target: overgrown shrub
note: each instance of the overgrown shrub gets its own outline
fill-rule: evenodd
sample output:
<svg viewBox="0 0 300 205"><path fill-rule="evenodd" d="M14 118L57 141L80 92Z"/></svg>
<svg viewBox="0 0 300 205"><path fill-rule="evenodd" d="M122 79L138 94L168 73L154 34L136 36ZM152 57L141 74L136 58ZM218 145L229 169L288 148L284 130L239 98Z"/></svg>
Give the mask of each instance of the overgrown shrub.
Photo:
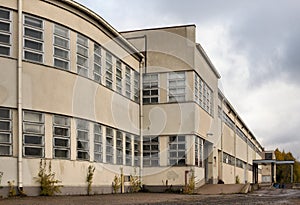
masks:
<svg viewBox="0 0 300 205"><path fill-rule="evenodd" d="M135 169L134 174L135 175L130 175L130 191L133 192L137 192L141 190L141 182L139 176L137 176L136 171Z"/></svg>
<svg viewBox="0 0 300 205"><path fill-rule="evenodd" d="M16 192L14 182L16 181L12 180L14 181L8 181L9 188L9 192L8 196L11 197L12 197L16 196Z"/></svg>
<svg viewBox="0 0 300 205"><path fill-rule="evenodd" d="M115 175L112 185L114 193L117 193L121 186L121 177L117 175Z"/></svg>
<svg viewBox="0 0 300 205"><path fill-rule="evenodd" d="M194 171L192 171L191 177L189 179L188 183L185 187L183 193L186 194L193 194L195 189L195 178Z"/></svg>
<svg viewBox="0 0 300 205"><path fill-rule="evenodd" d="M95 169L96 168L91 165L89 165L88 170L87 176L86 180L88 184L87 193L89 195L91 194L92 188L93 178Z"/></svg>
<svg viewBox="0 0 300 205"><path fill-rule="evenodd" d="M56 193L61 193L60 188L63 186L57 184L62 182L56 179L55 178L55 174L56 173L52 172L51 161L49 161L48 166L47 168L47 160L42 160L41 158L39 170L38 177L36 177L36 181L39 183L40 183L41 188L40 195L45 196L52 196Z"/></svg>
<svg viewBox="0 0 300 205"><path fill-rule="evenodd" d="M240 184L240 179L238 175L236 177L236 184Z"/></svg>

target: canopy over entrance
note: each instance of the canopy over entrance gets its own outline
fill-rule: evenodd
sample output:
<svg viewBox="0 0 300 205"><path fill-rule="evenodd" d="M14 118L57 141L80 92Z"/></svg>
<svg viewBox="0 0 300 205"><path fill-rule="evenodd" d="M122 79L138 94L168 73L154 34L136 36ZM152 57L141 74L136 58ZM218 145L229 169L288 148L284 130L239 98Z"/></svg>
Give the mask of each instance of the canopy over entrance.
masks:
<svg viewBox="0 0 300 205"><path fill-rule="evenodd" d="M276 182L275 181L274 174L274 165L278 165L287 164L291 165L291 184L293 181L293 166L295 162L293 161L285 161L269 160L266 159L262 160L253 160L253 183L258 183L258 165L271 165L271 173L272 183Z"/></svg>

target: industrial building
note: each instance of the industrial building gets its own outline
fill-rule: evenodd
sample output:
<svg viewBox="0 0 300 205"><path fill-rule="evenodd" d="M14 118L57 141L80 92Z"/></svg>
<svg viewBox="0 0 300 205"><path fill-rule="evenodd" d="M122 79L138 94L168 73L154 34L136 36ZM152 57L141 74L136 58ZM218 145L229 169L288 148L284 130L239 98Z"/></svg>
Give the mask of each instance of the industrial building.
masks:
<svg viewBox="0 0 300 205"><path fill-rule="evenodd" d="M71 0L62 1L48 0L0 0L0 170L3 174L1 184L4 188L0 190L2 196L8 189L7 181L14 181L16 186L30 195L38 195L40 188L36 180L41 158L52 162L52 169L58 180L62 181L62 194L85 194L87 185L86 176L90 165L95 167L92 189L94 194L111 193L114 177L122 173L127 180L130 175L138 174L142 183L150 190L161 191L168 185L178 189L184 187L188 178L194 174L197 188L206 183L217 183L220 179L226 183L236 183L237 178L241 183L252 182L253 176L252 161L262 159L263 148L250 130L218 87L218 81L221 76L200 45L196 41L196 25L190 25L123 32L119 32L97 14L85 7ZM121 191L127 191L129 184L126 179ZM258 171L259 181L262 175Z"/></svg>

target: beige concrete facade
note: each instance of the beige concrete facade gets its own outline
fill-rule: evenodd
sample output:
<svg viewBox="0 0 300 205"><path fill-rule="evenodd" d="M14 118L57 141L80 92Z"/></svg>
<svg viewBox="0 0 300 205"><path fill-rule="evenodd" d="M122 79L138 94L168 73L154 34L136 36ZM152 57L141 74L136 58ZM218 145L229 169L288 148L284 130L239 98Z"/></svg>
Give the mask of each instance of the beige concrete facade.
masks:
<svg viewBox="0 0 300 205"><path fill-rule="evenodd" d="M122 172L126 176L138 173L143 184L151 188L165 189L167 185L182 189L194 172L196 185L200 186L206 183L217 183L220 179L227 183L235 183L238 176L241 183L252 182L252 160L261 158L262 147L225 97L218 88L219 74L201 46L196 41L196 25L191 25L133 31L119 33L99 16L90 10L72 1L36 0L0 0L1 22L0 34L6 37L8 42L0 41L0 172L4 172L1 185L7 187L5 182L14 180L19 188L23 188L29 195L38 195L39 185L35 179L38 173L40 160L46 159L52 162L52 169L56 174L56 178L62 181L62 194L85 194L87 185L86 178L89 164L96 168L93 183L93 193L111 193L113 178Z"/></svg>

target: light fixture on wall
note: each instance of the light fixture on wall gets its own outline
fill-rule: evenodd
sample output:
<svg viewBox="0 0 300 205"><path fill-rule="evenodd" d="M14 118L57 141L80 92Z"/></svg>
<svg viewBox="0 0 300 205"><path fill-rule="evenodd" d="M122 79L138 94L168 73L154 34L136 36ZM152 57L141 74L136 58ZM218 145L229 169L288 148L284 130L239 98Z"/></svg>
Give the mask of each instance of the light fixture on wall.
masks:
<svg viewBox="0 0 300 205"><path fill-rule="evenodd" d="M207 133L206 135L207 137L211 137L215 134L211 133Z"/></svg>

